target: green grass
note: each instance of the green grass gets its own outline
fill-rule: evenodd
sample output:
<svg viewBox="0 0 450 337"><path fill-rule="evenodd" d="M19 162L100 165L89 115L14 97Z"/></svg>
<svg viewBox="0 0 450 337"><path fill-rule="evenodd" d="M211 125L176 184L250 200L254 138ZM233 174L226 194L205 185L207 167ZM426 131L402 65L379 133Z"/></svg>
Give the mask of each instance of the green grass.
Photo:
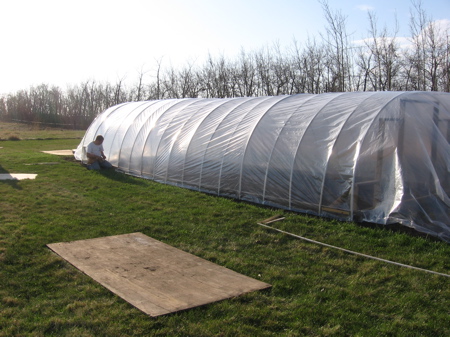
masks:
<svg viewBox="0 0 450 337"><path fill-rule="evenodd" d="M87 170L71 158L48 155L39 151L76 148L79 139L64 139L63 134L47 137L48 130L42 130L35 138L61 138L46 140L0 141L0 172L23 173L38 173L37 180L9 181L0 182L0 336L446 336L450 335L450 278L383 263L305 242L258 226L257 222L277 214L287 217L272 226L309 238L363 253L444 273L450 273L450 245L439 241L378 228L370 228L267 208L156 183L111 171L93 172ZM128 233L139 232L233 270L274 285L271 289L156 318L149 317L74 268L49 250L45 244Z"/></svg>

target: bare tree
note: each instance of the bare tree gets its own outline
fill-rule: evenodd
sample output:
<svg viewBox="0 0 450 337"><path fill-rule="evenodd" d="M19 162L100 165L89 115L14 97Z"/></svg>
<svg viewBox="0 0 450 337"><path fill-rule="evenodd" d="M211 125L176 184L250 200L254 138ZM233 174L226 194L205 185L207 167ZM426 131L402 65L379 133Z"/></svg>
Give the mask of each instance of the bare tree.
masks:
<svg viewBox="0 0 450 337"><path fill-rule="evenodd" d="M156 99L161 99L164 97L161 92L161 80L160 76L161 72L162 58L160 58L157 62L156 81Z"/></svg>
<svg viewBox="0 0 450 337"><path fill-rule="evenodd" d="M296 93L302 93L304 92L317 94L323 92L324 73L325 65L324 61L326 52L323 45L318 45L315 39L308 38L304 50L301 50L295 45L294 61L299 72L296 83Z"/></svg>
<svg viewBox="0 0 450 337"><path fill-rule="evenodd" d="M326 64L328 73L327 78L326 91L339 91L341 92L352 89L351 84L351 80L352 76L350 72L351 70L350 58L349 37L346 30L346 25L347 17L343 15L340 11L333 12L330 8L328 2L325 0L320 0L328 25L326 28L326 34L324 38L327 48L327 54L328 58Z"/></svg>
<svg viewBox="0 0 450 337"><path fill-rule="evenodd" d="M9 119L7 107L6 102L7 102L6 97L1 96L0 99L0 120L4 120L6 121Z"/></svg>
<svg viewBox="0 0 450 337"><path fill-rule="evenodd" d="M438 76L440 80L440 88L441 90L446 92L450 92L450 30L447 30L443 39L445 42L445 46L446 46L443 51L443 57L444 59L441 70L441 74Z"/></svg>
<svg viewBox="0 0 450 337"><path fill-rule="evenodd" d="M128 96L129 96L124 86L124 84L125 76L122 77L117 79L117 81L114 87L114 97L113 104L116 105L127 101Z"/></svg>
<svg viewBox="0 0 450 337"><path fill-rule="evenodd" d="M259 81L258 82L258 96L262 96L265 95L269 96L273 96L275 92L273 85L275 84L273 70L273 57L270 52L268 47L263 48L255 54L256 69L257 71Z"/></svg>
<svg viewBox="0 0 450 337"><path fill-rule="evenodd" d="M178 78L179 79L180 97L183 98L189 97L192 98L198 98L200 90L200 85L197 74L195 71L193 63L187 63L185 67L180 70Z"/></svg>
<svg viewBox="0 0 450 337"><path fill-rule="evenodd" d="M357 69L357 73L355 77L356 81L355 86L356 91L363 91L372 90L372 86L369 86L372 66L372 62L373 55L368 50L366 46L360 46L358 49L357 58L355 62L355 65Z"/></svg>
<svg viewBox="0 0 450 337"><path fill-rule="evenodd" d="M232 77L231 66L222 54L216 61L213 59L212 55L208 55L208 58L201 72L201 77L203 94L207 97L215 97L219 98L232 97L232 92L230 89L230 85Z"/></svg>
<svg viewBox="0 0 450 337"><path fill-rule="evenodd" d="M135 86L130 94L131 100L136 101L140 101L144 99L145 95L144 77L148 71L144 71L143 66L142 66L138 72L138 77L137 82Z"/></svg>
<svg viewBox="0 0 450 337"><path fill-rule="evenodd" d="M233 81L235 84L236 91L233 94L233 96L248 97L252 97L255 93L255 85L257 80L256 76L256 72L253 55L246 53L242 47L238 60L235 65L233 75Z"/></svg>
<svg viewBox="0 0 450 337"><path fill-rule="evenodd" d="M369 33L371 34L371 38L365 40L366 45L371 54L367 61L368 68L366 73L369 77L372 84L373 90L379 90L383 91L388 90L393 90L396 78L398 76L400 68L399 48L396 42L396 35L398 31L398 26L396 23L396 29L394 33L389 34L386 27L380 32L378 32L376 15L372 12L368 12L368 17L370 26ZM363 61L360 54L360 62ZM373 60L372 64L369 62Z"/></svg>
<svg viewBox="0 0 450 337"><path fill-rule="evenodd" d="M271 66L273 69L273 79L274 93L275 95L292 94L293 90L292 91L293 86L292 84L295 80L295 74L291 68L291 64L292 64L286 55L281 49L279 42L275 42L272 48L272 52L274 55L273 59Z"/></svg>
<svg viewBox="0 0 450 337"><path fill-rule="evenodd" d="M164 74L162 82L163 90L166 91L169 98L181 98L180 83L180 81L177 72L175 68L171 67L170 69L166 70L165 74Z"/></svg>

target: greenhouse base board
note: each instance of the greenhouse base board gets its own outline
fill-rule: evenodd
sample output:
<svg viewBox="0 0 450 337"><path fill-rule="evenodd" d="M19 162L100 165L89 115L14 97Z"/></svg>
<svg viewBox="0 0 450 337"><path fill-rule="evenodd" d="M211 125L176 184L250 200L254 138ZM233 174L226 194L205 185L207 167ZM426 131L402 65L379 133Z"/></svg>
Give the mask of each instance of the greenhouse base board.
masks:
<svg viewBox="0 0 450 337"><path fill-rule="evenodd" d="M185 252L140 233L122 235L62 243L55 243L46 245L52 250L80 270L143 312L153 317L167 314L234 297L246 293L271 287L271 285L248 277Z"/></svg>

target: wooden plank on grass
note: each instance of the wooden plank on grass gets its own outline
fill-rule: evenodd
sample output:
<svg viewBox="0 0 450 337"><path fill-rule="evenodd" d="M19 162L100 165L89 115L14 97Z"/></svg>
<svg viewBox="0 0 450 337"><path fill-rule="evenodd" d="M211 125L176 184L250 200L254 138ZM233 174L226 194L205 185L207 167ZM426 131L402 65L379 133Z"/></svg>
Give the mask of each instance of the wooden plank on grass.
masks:
<svg viewBox="0 0 450 337"><path fill-rule="evenodd" d="M191 308L229 298L238 296L242 294L267 288L271 285L246 276L170 246L140 233L129 234L70 242L47 244L49 248L80 270L128 302L149 315L154 317Z"/></svg>
<svg viewBox="0 0 450 337"><path fill-rule="evenodd" d="M11 173L8 173L4 174L0 174L0 180L18 180L31 179L35 179L37 175L38 174L29 174Z"/></svg>
<svg viewBox="0 0 450 337"><path fill-rule="evenodd" d="M75 150L55 150L51 151L40 151L47 154L50 154L64 156L69 156L73 155L74 151Z"/></svg>

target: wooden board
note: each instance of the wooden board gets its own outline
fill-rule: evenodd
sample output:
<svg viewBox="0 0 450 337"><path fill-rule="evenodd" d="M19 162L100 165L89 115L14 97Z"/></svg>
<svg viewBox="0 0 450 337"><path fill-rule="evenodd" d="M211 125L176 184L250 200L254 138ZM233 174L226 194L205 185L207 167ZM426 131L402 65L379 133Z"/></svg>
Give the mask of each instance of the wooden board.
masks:
<svg viewBox="0 0 450 337"><path fill-rule="evenodd" d="M57 162L41 162L39 163L35 163L23 164L27 166L38 165L57 165L61 163Z"/></svg>
<svg viewBox="0 0 450 337"><path fill-rule="evenodd" d="M55 243L46 245L52 250L89 276L128 302L149 315L154 317L202 305L237 296L246 293L271 287L271 285L246 276L170 246L140 233L122 235L62 243Z"/></svg>
<svg viewBox="0 0 450 337"><path fill-rule="evenodd" d="M72 156L74 152L74 150L56 150L52 151L41 151L41 152L49 154L65 156Z"/></svg>
<svg viewBox="0 0 450 337"><path fill-rule="evenodd" d="M38 174L26 174L12 173L9 173L5 174L0 174L0 180L16 180L31 179L35 179L37 175Z"/></svg>

